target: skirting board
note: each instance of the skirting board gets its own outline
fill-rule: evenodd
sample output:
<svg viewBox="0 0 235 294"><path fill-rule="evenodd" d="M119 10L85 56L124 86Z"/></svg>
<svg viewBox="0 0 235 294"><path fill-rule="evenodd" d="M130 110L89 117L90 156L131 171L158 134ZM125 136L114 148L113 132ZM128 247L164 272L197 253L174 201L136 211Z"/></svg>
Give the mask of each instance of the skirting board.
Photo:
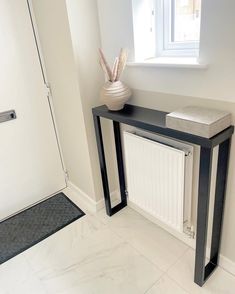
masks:
<svg viewBox="0 0 235 294"><path fill-rule="evenodd" d="M195 239L191 239L185 235L181 234L159 221L154 217L147 213L143 210L134 204L132 202L128 201L128 206L142 215L152 222L159 226L166 231L192 248L195 249ZM226 257L222 255L220 255L219 262L219 266L229 273L235 276L235 262L232 261ZM207 254L209 258L209 248Z"/></svg>
<svg viewBox="0 0 235 294"><path fill-rule="evenodd" d="M104 208L105 206L104 200L102 199L98 201L97 202L90 197L83 191L80 189L75 185L72 182L68 181L68 186L66 189L65 193L69 195L66 195L72 199L70 200L72 200L83 208L88 210L89 212L94 213L95 213ZM113 191L111 194L111 201L114 203L118 201L118 193L117 191Z"/></svg>

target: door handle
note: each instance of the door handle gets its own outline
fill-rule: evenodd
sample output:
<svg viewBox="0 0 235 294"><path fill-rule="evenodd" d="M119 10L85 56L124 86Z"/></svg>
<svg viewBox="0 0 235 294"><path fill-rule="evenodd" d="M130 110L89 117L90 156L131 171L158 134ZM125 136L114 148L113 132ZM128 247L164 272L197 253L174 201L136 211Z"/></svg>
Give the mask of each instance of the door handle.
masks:
<svg viewBox="0 0 235 294"><path fill-rule="evenodd" d="M15 119L16 119L16 114L15 110L9 110L11 111L0 112L0 123L1 123Z"/></svg>

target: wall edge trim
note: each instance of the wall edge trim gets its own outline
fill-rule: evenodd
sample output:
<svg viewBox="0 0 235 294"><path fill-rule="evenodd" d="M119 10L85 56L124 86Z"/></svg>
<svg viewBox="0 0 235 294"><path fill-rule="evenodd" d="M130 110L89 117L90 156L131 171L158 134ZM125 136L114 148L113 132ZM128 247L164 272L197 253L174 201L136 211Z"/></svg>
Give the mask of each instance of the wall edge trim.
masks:
<svg viewBox="0 0 235 294"><path fill-rule="evenodd" d="M98 201L93 200L92 198L81 189L74 184L70 181L68 181L68 185L67 190L70 191L72 195L68 195L68 197L69 197L80 205L85 207L89 212L94 213L98 212L99 211L105 207L105 203L103 199L101 199ZM114 190L116 191L111 192L111 199L114 203L118 201L118 191Z"/></svg>

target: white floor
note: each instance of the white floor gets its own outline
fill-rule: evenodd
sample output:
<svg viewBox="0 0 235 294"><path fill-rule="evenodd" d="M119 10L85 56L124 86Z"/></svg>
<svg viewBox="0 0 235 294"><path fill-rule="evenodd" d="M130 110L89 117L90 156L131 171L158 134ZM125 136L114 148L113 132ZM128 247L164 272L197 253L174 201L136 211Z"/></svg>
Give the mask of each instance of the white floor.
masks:
<svg viewBox="0 0 235 294"><path fill-rule="evenodd" d="M194 251L131 209L127 208L111 218L106 216L104 210L96 214L90 214L86 211L87 215L21 254L0 266L0 294L43 294L47 293L76 294L165 294L208 293L235 294L235 277L219 268L202 289L193 283Z"/></svg>

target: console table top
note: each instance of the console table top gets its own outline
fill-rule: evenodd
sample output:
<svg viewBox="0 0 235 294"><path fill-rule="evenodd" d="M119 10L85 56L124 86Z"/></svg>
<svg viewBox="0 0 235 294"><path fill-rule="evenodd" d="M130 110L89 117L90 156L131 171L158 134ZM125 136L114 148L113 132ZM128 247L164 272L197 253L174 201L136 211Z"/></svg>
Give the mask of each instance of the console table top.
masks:
<svg viewBox="0 0 235 294"><path fill-rule="evenodd" d="M166 127L166 116L168 113L162 111L126 104L123 110L117 111L111 111L104 105L98 107L92 108L93 115L101 117L129 125L149 131L180 140L199 145L205 147L211 148L218 145L226 139L232 136L234 130L234 126L229 127L223 131L211 138L210 139L179 131L172 129Z"/></svg>

